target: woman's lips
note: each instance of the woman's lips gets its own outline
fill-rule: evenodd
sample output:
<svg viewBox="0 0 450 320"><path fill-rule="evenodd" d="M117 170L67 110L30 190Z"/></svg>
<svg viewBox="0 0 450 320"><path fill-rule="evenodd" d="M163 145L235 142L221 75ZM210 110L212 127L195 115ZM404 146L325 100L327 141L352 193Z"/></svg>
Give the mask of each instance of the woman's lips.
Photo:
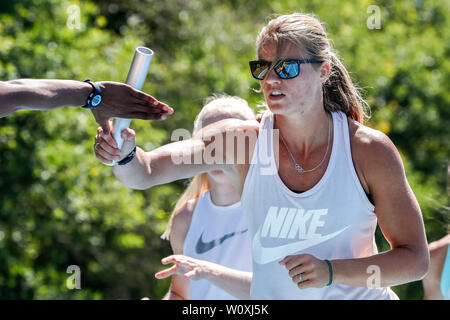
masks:
<svg viewBox="0 0 450 320"><path fill-rule="evenodd" d="M279 95L275 95L271 94L270 93L269 98L272 101L278 101L284 98L286 96L283 94Z"/></svg>

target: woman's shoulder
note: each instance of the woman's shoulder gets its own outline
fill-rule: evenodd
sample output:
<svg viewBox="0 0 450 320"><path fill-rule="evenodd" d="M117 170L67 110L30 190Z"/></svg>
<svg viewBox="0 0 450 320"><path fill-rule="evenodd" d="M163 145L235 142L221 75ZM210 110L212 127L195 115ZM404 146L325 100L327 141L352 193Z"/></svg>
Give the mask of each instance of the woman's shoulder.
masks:
<svg viewBox="0 0 450 320"><path fill-rule="evenodd" d="M173 213L173 223L174 227L176 227L180 228L185 227L189 228L191 221L194 210L195 212L195 207L198 201L198 197L197 199L192 199L187 201L181 206L176 210Z"/></svg>
<svg viewBox="0 0 450 320"><path fill-rule="evenodd" d="M366 191L370 190L370 184L375 183L385 184L392 179L398 179L404 176L404 168L401 156L394 144L386 134L378 130L371 128L352 119L348 118L348 122L351 150L354 165Z"/></svg>
<svg viewBox="0 0 450 320"><path fill-rule="evenodd" d="M384 133L379 130L370 127L360 123L353 119L348 118L348 124L351 144L358 148L371 148L375 147L379 148L388 147L393 144L389 137Z"/></svg>
<svg viewBox="0 0 450 320"><path fill-rule="evenodd" d="M360 123L354 120L349 118L348 123L351 147L354 155L359 158L363 158L369 162L374 162L387 163L384 161L392 162L396 162L401 159L398 151L391 139L383 132Z"/></svg>

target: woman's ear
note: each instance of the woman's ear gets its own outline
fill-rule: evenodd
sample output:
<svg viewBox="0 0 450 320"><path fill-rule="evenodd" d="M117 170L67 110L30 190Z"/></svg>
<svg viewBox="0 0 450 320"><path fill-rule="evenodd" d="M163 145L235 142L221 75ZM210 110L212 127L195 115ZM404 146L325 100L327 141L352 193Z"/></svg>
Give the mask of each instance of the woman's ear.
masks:
<svg viewBox="0 0 450 320"><path fill-rule="evenodd" d="M322 84L325 84L330 74L330 69L331 71L330 65L328 62L324 62L321 64L320 71L320 78L322 82Z"/></svg>

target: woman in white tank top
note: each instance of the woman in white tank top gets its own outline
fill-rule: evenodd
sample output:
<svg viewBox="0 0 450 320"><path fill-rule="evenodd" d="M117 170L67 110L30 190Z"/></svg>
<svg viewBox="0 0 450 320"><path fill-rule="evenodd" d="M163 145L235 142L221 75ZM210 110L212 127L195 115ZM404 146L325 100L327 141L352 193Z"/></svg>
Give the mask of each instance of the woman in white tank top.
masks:
<svg viewBox="0 0 450 320"><path fill-rule="evenodd" d="M259 125L256 121L224 120L206 127L191 139L172 143L149 152L138 148L134 159L125 165L113 167L113 172L122 183L130 188L143 189L217 169L222 169L241 196L241 203L248 220L249 233L252 240L253 270L251 298L262 299L397 299L389 287L423 279L429 269L429 256L425 232L420 208L406 178L401 158L396 148L386 135L363 125L364 118L363 107L366 103L362 100L347 71L333 50L321 22L312 15L294 13L273 18L262 30L257 39L257 60L250 63L252 76L258 79L268 107ZM375 243L374 234L377 223L391 247L390 251L378 253ZM126 140L121 156L125 157L136 147L133 130L126 130L123 135ZM97 136L103 151L112 145L108 137ZM224 143L231 135L237 144ZM196 164L190 163L192 158L201 159ZM216 150L211 162L211 149ZM180 154L188 155L181 162Z"/></svg>

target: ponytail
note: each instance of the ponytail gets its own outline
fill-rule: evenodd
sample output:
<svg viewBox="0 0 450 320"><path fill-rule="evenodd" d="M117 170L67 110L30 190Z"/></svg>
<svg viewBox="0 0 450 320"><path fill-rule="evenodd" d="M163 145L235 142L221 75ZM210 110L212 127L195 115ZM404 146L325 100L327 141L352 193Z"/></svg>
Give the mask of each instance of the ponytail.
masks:
<svg viewBox="0 0 450 320"><path fill-rule="evenodd" d="M331 71L328 79L323 86L323 100L324 108L330 112L337 111L341 111L356 121L363 123L364 121L364 111L363 107L368 107L367 103L361 97L356 87L353 83L346 69L335 53L331 52L330 55L330 63Z"/></svg>

